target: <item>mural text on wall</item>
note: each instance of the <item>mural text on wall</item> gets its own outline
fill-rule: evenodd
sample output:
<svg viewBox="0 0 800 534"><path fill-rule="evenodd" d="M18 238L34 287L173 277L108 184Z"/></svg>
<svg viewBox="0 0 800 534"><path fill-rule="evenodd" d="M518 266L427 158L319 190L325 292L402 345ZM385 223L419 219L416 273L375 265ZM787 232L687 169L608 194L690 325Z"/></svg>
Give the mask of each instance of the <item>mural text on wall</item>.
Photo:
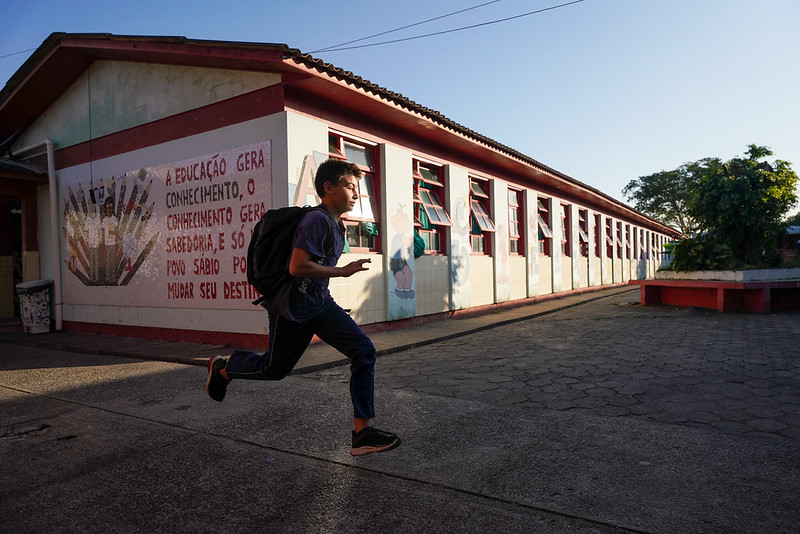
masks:
<svg viewBox="0 0 800 534"><path fill-rule="evenodd" d="M68 302L91 304L109 304L109 294L114 295L114 305L237 309L249 309L258 295L246 281L246 253L253 227L270 205L270 145L265 142L168 164L144 168L104 178L68 180L62 182L65 283L65 296Z"/></svg>

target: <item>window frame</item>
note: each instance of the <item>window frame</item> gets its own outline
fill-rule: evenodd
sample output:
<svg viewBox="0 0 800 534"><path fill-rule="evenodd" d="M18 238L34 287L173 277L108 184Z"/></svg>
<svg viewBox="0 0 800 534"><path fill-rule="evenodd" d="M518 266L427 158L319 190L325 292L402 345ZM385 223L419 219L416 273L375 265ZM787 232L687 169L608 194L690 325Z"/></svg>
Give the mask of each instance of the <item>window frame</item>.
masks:
<svg viewBox="0 0 800 534"><path fill-rule="evenodd" d="M578 210L578 225L579 253L581 257L589 257L589 247L590 239L588 233L588 209L580 208Z"/></svg>
<svg viewBox="0 0 800 534"><path fill-rule="evenodd" d="M546 197L537 196L537 222L538 232L539 254L545 256L550 257L552 253L552 245L553 235L550 224L549 203L550 199Z"/></svg>
<svg viewBox="0 0 800 534"><path fill-rule="evenodd" d="M571 252L570 213L570 205L568 204L560 203L561 238L561 252L563 257L571 257Z"/></svg>
<svg viewBox="0 0 800 534"><path fill-rule="evenodd" d="M524 238L521 231L520 220L524 221L524 215L522 207L522 191L517 189L509 188L508 191L509 230L509 254L514 255L523 255L525 251L524 244Z"/></svg>
<svg viewBox="0 0 800 534"><path fill-rule="evenodd" d="M488 179L469 176L470 196L470 235L471 253L477 255L491 255L491 236L496 230L496 226L490 215L491 209L491 204L490 193L484 189L490 190L491 185Z"/></svg>
<svg viewBox="0 0 800 534"><path fill-rule="evenodd" d="M630 260L633 245L632 234L633 228L631 224L625 224L625 258Z"/></svg>
<svg viewBox="0 0 800 534"><path fill-rule="evenodd" d="M345 227L345 239L349 248L349 252L363 254L363 253L376 254L381 253L381 246L380 203L380 182L377 178L379 174L377 144L354 138L345 134L329 130L328 134L329 148L329 157L343 161L349 161L356 164L362 172L362 177L358 182L359 208L363 215L363 198L368 200L372 217L353 216L348 213L342 215L341 220ZM368 157L367 166L363 163L353 161L347 158L347 145L363 148ZM370 194L362 194L362 181L366 181L367 187L371 187ZM352 233L356 233L357 245L350 244ZM377 233L372 235L368 230L370 223Z"/></svg>
<svg viewBox="0 0 800 534"><path fill-rule="evenodd" d="M607 258L614 260L615 255L614 227L614 221L610 218L606 218L605 232L606 236L606 248Z"/></svg>
<svg viewBox="0 0 800 534"><path fill-rule="evenodd" d="M602 237L603 232L601 214L597 213L593 215L595 219L594 235L595 243L594 241L595 250L595 254L598 259L602 257L601 253Z"/></svg>
<svg viewBox="0 0 800 534"><path fill-rule="evenodd" d="M420 236L425 244L425 255L445 255L446 245L446 228L452 226L452 221L442 200L445 196L445 186L443 176L444 167L413 158L412 165L413 198L414 210L414 224L415 230Z"/></svg>

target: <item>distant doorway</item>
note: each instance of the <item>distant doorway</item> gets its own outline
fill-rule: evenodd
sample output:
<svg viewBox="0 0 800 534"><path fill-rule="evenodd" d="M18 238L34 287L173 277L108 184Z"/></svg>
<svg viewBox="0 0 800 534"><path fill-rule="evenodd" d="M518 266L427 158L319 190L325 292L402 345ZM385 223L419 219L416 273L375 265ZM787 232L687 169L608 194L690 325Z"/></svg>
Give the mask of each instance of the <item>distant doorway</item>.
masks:
<svg viewBox="0 0 800 534"><path fill-rule="evenodd" d="M22 205L19 200L8 199L0 202L0 250L0 278L4 286L0 292L3 300L0 304L0 317L9 318L20 318L19 297L16 291L16 285L23 281L22 240Z"/></svg>

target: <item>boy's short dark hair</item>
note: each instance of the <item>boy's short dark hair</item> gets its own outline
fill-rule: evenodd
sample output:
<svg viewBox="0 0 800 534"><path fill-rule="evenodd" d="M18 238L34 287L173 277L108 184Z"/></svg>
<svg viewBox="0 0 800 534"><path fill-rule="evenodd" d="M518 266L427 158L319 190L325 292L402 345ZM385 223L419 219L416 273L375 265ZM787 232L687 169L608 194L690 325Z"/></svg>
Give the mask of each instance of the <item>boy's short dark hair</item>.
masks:
<svg viewBox="0 0 800 534"><path fill-rule="evenodd" d="M320 198L324 197L325 193L324 185L327 181L337 186L343 177L351 175L360 178L362 173L356 164L335 159L328 159L318 167L315 177L315 189Z"/></svg>

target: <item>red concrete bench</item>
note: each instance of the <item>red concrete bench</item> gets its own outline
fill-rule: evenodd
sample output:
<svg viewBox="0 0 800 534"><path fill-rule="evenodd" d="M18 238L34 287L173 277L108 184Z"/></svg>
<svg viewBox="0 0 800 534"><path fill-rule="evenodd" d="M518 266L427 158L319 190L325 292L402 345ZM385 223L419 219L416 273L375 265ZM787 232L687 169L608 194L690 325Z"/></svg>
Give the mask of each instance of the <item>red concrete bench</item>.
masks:
<svg viewBox="0 0 800 534"><path fill-rule="evenodd" d="M687 306L716 309L722 313L740 311L764 313L781 310L800 308L800 280L730 282L720 281L671 280L644 279L646 280L633 280L629 283L641 285L641 305L665 304L676 306Z"/></svg>

